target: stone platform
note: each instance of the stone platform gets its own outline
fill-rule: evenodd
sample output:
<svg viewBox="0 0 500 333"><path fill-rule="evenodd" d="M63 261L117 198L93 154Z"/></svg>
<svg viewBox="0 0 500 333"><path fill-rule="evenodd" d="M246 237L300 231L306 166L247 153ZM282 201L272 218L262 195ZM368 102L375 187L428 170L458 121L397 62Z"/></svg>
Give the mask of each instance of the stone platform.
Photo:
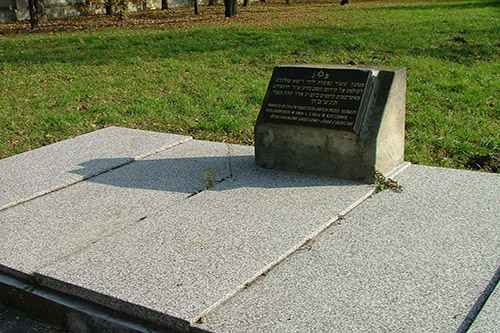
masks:
<svg viewBox="0 0 500 333"><path fill-rule="evenodd" d="M262 169L255 165L253 148L221 143L198 141L188 137L111 127L0 161L0 302L32 313L79 332L102 330L113 331L205 331L226 332L326 331L491 332L491 327L500 327L498 283L500 260L500 175L404 164L393 176L404 189L402 193L387 190L374 195L374 186L345 180Z"/></svg>

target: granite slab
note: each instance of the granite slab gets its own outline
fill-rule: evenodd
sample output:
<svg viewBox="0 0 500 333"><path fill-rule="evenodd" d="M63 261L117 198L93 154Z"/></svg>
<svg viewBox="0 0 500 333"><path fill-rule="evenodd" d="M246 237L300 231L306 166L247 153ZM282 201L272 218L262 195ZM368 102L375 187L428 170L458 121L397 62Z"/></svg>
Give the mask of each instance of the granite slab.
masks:
<svg viewBox="0 0 500 333"><path fill-rule="evenodd" d="M230 175L228 145L219 143L201 142L192 140L185 143L136 161L35 199L9 208L0 212L0 270L10 273L22 278L60 258L74 254L95 242L104 239L115 232L132 224L141 224L144 219L158 211L168 211L172 205L205 188L207 182L205 178L205 171L208 167L216 174L214 181ZM80 168L72 171L83 175L92 173L96 165L113 165L114 158L98 158L80 164Z"/></svg>
<svg viewBox="0 0 500 333"><path fill-rule="evenodd" d="M100 130L7 158L0 160L0 210L1 210L69 185L148 155L191 140L191 137L159 133L116 127L109 127ZM87 162L84 172L72 173L68 171L78 169L81 163ZM88 161L95 161L90 165Z"/></svg>
<svg viewBox="0 0 500 333"><path fill-rule="evenodd" d="M163 205L156 200L134 217L135 222L77 252L36 270L36 279L43 285L152 322L185 331L206 313L218 306L243 289L259 276L279 263L304 243L361 202L373 192L373 186L350 181L263 169L255 166L253 148L230 145L230 176L218 178L213 187L169 206ZM203 155L206 151L206 143L192 141ZM139 195L143 188L136 191ZM147 218L136 219L143 215Z"/></svg>
<svg viewBox="0 0 500 333"><path fill-rule="evenodd" d="M220 332L456 332L500 265L500 195L500 175L412 165L395 178L405 188L402 193L386 190L365 201L318 237L209 315L205 324L197 324L201 329ZM484 319L492 320L492 324L481 322L481 313L476 329L482 331L492 328L498 316L495 312L498 298L496 293L484 310Z"/></svg>

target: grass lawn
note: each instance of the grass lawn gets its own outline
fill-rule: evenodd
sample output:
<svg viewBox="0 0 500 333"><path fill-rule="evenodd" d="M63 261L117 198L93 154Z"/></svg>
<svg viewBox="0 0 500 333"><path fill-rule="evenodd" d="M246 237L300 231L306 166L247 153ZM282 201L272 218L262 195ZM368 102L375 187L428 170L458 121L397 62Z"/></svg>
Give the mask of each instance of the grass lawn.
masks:
<svg viewBox="0 0 500 333"><path fill-rule="evenodd" d="M200 16L193 15L192 8L173 9L133 14L125 24L103 16L74 18L50 22L35 33L29 32L28 22L0 24L0 159L9 156L104 127L112 125L171 133L188 134L200 139L252 144L254 124L274 66L289 63L313 63L342 64L353 62L360 65L406 67L407 74L406 160L420 164L467 169L469 160L483 156L497 158L500 154L500 0L434 0L352 1L352 5L340 6L338 0L306 1L294 0L290 7L284 1L256 2L247 7L239 7L239 16L234 19L223 18L223 6L202 6Z"/></svg>

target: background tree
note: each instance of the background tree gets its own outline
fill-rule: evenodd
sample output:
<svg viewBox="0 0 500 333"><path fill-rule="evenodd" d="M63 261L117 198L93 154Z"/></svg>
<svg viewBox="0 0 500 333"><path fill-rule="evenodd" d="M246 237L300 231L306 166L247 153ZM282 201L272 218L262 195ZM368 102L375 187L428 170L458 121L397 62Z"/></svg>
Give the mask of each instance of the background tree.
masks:
<svg viewBox="0 0 500 333"><path fill-rule="evenodd" d="M111 16L115 14L115 4L110 0L106 1L105 2L105 7L106 15L110 15Z"/></svg>
<svg viewBox="0 0 500 333"><path fill-rule="evenodd" d="M47 19L46 12L45 11L44 0L29 0L30 21L31 27L32 29L36 29L39 25L39 22L43 22L48 20Z"/></svg>
<svg viewBox="0 0 500 333"><path fill-rule="evenodd" d="M341 0L341 5L349 4L350 2L350 0Z"/></svg>
<svg viewBox="0 0 500 333"><path fill-rule="evenodd" d="M225 16L228 17L233 17L237 15L237 1L235 0L224 0L225 8Z"/></svg>
<svg viewBox="0 0 500 333"><path fill-rule="evenodd" d="M199 0L194 0L194 14L198 15L199 13Z"/></svg>

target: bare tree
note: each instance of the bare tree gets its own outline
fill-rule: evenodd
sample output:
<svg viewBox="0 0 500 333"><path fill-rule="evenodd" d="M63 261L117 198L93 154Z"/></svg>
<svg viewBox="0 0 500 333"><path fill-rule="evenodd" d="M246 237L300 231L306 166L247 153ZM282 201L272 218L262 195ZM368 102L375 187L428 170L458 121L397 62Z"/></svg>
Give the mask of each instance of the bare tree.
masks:
<svg viewBox="0 0 500 333"><path fill-rule="evenodd" d="M194 14L197 15L199 14L199 0L194 0Z"/></svg>
<svg viewBox="0 0 500 333"><path fill-rule="evenodd" d="M45 11L44 0L29 0L30 22L32 30L38 28L39 24L39 22L42 22L47 21L47 17Z"/></svg>
<svg viewBox="0 0 500 333"><path fill-rule="evenodd" d="M224 0L225 8L225 16L228 17L233 17L237 15L237 4L236 0Z"/></svg>
<svg viewBox="0 0 500 333"><path fill-rule="evenodd" d="M115 8L115 4L110 0L106 1L105 2L105 9L106 15L114 16L116 10Z"/></svg>

